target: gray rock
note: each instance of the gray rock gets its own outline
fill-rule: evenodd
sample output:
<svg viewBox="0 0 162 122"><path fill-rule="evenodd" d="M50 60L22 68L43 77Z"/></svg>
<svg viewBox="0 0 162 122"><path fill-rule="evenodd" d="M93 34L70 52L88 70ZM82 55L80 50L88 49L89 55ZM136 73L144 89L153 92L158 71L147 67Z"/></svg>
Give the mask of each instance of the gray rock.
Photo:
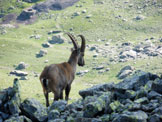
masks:
<svg viewBox="0 0 162 122"><path fill-rule="evenodd" d="M75 74L77 75L82 76L89 72L89 70L83 70L85 71L80 71Z"/></svg>
<svg viewBox="0 0 162 122"><path fill-rule="evenodd" d="M79 118L75 118L74 122L103 122L99 119L95 118L89 118L77 117Z"/></svg>
<svg viewBox="0 0 162 122"><path fill-rule="evenodd" d="M65 122L65 120L63 119L57 119L53 120L48 120L48 122Z"/></svg>
<svg viewBox="0 0 162 122"><path fill-rule="evenodd" d="M24 63L25 62L20 62L17 67L16 69L18 70L27 69L25 68L29 65Z"/></svg>
<svg viewBox="0 0 162 122"><path fill-rule="evenodd" d="M79 16L80 14L80 12L76 12L71 16Z"/></svg>
<svg viewBox="0 0 162 122"><path fill-rule="evenodd" d="M48 42L44 43L41 45L45 48L48 48L53 46Z"/></svg>
<svg viewBox="0 0 162 122"><path fill-rule="evenodd" d="M21 105L21 109L23 114L25 115L33 121L41 121L41 122L46 120L47 118L47 111L45 107L36 100L32 98L27 98L29 99L25 99L23 103Z"/></svg>
<svg viewBox="0 0 162 122"><path fill-rule="evenodd" d="M161 106L157 108L151 113L156 113L160 115L162 115L162 106Z"/></svg>
<svg viewBox="0 0 162 122"><path fill-rule="evenodd" d="M113 122L147 122L148 116L145 112L141 111L138 111L134 112L126 112L122 114L117 118L112 121Z"/></svg>
<svg viewBox="0 0 162 122"><path fill-rule="evenodd" d="M138 90L143 86L150 80L156 80L154 79L158 78L158 76L153 74L140 71L135 72L132 76L133 77L127 78L126 78L121 82L116 85L117 88L122 89L137 90Z"/></svg>
<svg viewBox="0 0 162 122"><path fill-rule="evenodd" d="M161 122L162 121L162 117L160 115L156 114L152 115L151 115L148 120L148 122Z"/></svg>
<svg viewBox="0 0 162 122"><path fill-rule="evenodd" d="M115 101L109 104L109 111L112 112L118 112L122 111L123 106L119 101Z"/></svg>
<svg viewBox="0 0 162 122"><path fill-rule="evenodd" d="M144 20L146 17L142 15L139 15L134 18L137 20Z"/></svg>
<svg viewBox="0 0 162 122"><path fill-rule="evenodd" d="M162 98L162 95L156 92L157 91L152 91L150 92L149 92L147 97L150 99L154 99L160 97L158 98Z"/></svg>
<svg viewBox="0 0 162 122"><path fill-rule="evenodd" d="M134 99L136 96L136 92L132 90L126 90L125 94L125 98L130 99Z"/></svg>
<svg viewBox="0 0 162 122"><path fill-rule="evenodd" d="M102 121L103 122L109 122L110 120L110 115L109 114L105 114L103 115L100 117L99 117Z"/></svg>
<svg viewBox="0 0 162 122"><path fill-rule="evenodd" d="M93 69L97 70L101 70L105 68L105 67L101 65L102 66L94 67Z"/></svg>
<svg viewBox="0 0 162 122"><path fill-rule="evenodd" d="M152 90L157 92L161 94L162 94L162 80L158 79L156 80L152 83Z"/></svg>
<svg viewBox="0 0 162 122"><path fill-rule="evenodd" d="M84 111L84 115L83 116L85 117L92 118L96 116L97 116L97 114L105 110L106 106L106 102L108 105L110 102L110 98L109 100L110 96L110 93L107 97L107 95L102 95L96 99L96 100L91 102L87 104L86 103L83 109Z"/></svg>
<svg viewBox="0 0 162 122"><path fill-rule="evenodd" d="M7 120L5 119L9 118L9 114L8 114L1 112L0 113L0 118L1 116L3 120ZM1 122L1 121L0 120L0 122Z"/></svg>
<svg viewBox="0 0 162 122"><path fill-rule="evenodd" d="M20 116L14 117L14 116L4 121L5 122L32 122L30 119L25 116Z"/></svg>
<svg viewBox="0 0 162 122"><path fill-rule="evenodd" d="M132 70L126 70L122 72L118 77L119 79L123 79L130 75L132 72Z"/></svg>
<svg viewBox="0 0 162 122"><path fill-rule="evenodd" d="M69 0L63 1L49 0L44 1L46 2L42 2L37 4L33 6L33 10L34 9L38 12L47 12L49 10L60 10L64 9L69 6L71 6L78 1L80 0Z"/></svg>
<svg viewBox="0 0 162 122"><path fill-rule="evenodd" d="M29 79L25 76L21 76L20 80L27 80Z"/></svg>
<svg viewBox="0 0 162 122"><path fill-rule="evenodd" d="M59 119L60 113L58 110L51 110L48 115L48 120L50 120Z"/></svg>
<svg viewBox="0 0 162 122"><path fill-rule="evenodd" d="M65 39L62 34L58 34L54 36L53 35L52 40L49 41L50 44L61 44L65 42L66 41L66 37Z"/></svg>
<svg viewBox="0 0 162 122"><path fill-rule="evenodd" d="M79 93L83 98L87 97L88 96L93 96L98 94L98 92L106 92L113 89L114 88L114 84L110 83L112 84L102 84L94 86L90 88L88 88L84 90L80 90Z"/></svg>
<svg viewBox="0 0 162 122"><path fill-rule="evenodd" d="M136 94L136 98L134 99L138 99L143 97L147 97L148 95L147 91L145 89L141 89L137 91Z"/></svg>
<svg viewBox="0 0 162 122"><path fill-rule="evenodd" d="M90 19L92 16L93 15L88 15L87 14L86 19Z"/></svg>
<svg viewBox="0 0 162 122"><path fill-rule="evenodd" d="M36 57L42 57L46 55L47 54L47 50L41 49L39 53L36 54Z"/></svg>
<svg viewBox="0 0 162 122"><path fill-rule="evenodd" d="M24 2L33 3L39 0L23 0Z"/></svg>
<svg viewBox="0 0 162 122"><path fill-rule="evenodd" d="M158 103L154 102L151 102L147 104L141 106L142 110L146 112L151 112L158 107Z"/></svg>
<svg viewBox="0 0 162 122"><path fill-rule="evenodd" d="M56 109L54 110L58 110L60 112L66 111L65 110L67 103L67 101L61 100L58 101L54 101L50 107L49 109L50 111Z"/></svg>
<svg viewBox="0 0 162 122"><path fill-rule="evenodd" d="M16 70L14 70L10 72L10 74L18 76L27 76L29 74L27 72Z"/></svg>
<svg viewBox="0 0 162 122"><path fill-rule="evenodd" d="M37 11L31 8L26 8L28 9L24 9L17 18L17 20L23 21L28 20L32 18L32 16L34 16L36 12Z"/></svg>
<svg viewBox="0 0 162 122"><path fill-rule="evenodd" d="M127 58L131 58L135 59L137 57L137 53L135 51L131 50L127 51L125 51L120 53L120 58L122 59Z"/></svg>
<svg viewBox="0 0 162 122"><path fill-rule="evenodd" d="M86 10L82 10L82 13L86 13L88 11Z"/></svg>
<svg viewBox="0 0 162 122"><path fill-rule="evenodd" d="M147 104L149 101L147 97L143 97L141 98L137 99L133 102L137 103L142 104Z"/></svg>

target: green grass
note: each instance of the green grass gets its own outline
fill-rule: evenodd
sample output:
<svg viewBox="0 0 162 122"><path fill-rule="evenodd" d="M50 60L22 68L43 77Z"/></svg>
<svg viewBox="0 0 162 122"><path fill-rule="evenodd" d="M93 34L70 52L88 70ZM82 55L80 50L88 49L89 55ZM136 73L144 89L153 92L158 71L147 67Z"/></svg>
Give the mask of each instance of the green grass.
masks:
<svg viewBox="0 0 162 122"><path fill-rule="evenodd" d="M41 103L45 104L45 100L43 94L40 82L38 77L34 77L34 72L39 73L39 75L45 66L52 63L58 63L62 62L67 61L70 55L70 49L72 46L72 44L65 43L60 45L59 44L53 45L53 47L48 49L48 54L41 58L36 58L36 54L42 48L41 44L47 41L48 37L52 37L52 35L48 35L49 30L60 30L64 32L69 32L69 28L73 28L73 33L77 35L78 34L83 34L86 38L88 46L93 44L100 45L104 45L105 42L97 42L94 40L100 39L113 40L110 45L115 46L124 42L132 42L133 44L137 44L147 38L154 37L157 41L161 37L162 29L162 13L154 5L149 8L143 9L142 14L147 17L142 21L135 21L133 18L137 16L137 6L142 6L144 1L140 0L136 1L132 0L127 4L124 4L124 0L119 1L109 0L104 1L105 4L96 4L91 0L82 0L73 6L61 11L50 11L49 14L55 15L50 19L41 20L41 16L35 23L28 25L19 25L19 28L9 29L6 28L8 34L0 35L0 89L3 89L12 86L13 80L16 76L9 76L9 72L14 69L17 64L22 61L30 65L25 71L29 72L28 80L20 81L21 87L21 95L23 100L28 97L32 97L39 100ZM134 67L138 70L139 69L149 72L156 73L160 75L162 70L162 66L161 57L154 57L150 59L139 59L135 61L130 61L123 63L112 63L108 61L109 57L105 58L105 57L100 56L94 60L92 57L94 53L86 49L85 59L86 63L85 67L77 67L77 71L89 69L88 73L81 77L77 75L72 85L72 89L70 93L71 102L81 97L78 95L79 90L87 88L97 84L112 82L116 83L120 81L116 76L122 67L126 65L130 65ZM100 74L92 68L103 64L106 68L110 68L110 71ZM36 35L37 34L41 35L41 38L38 40L29 37L32 35ZM74 12L79 12L82 14L73 18L71 18ZM134 4L133 8L128 8L129 4ZM85 9L87 10L87 13L82 13L80 12ZM33 4L24 4L24 7L27 7ZM85 17L88 15L92 15L92 17L88 19ZM43 62L48 59L49 60L48 64ZM117 18L115 17L121 15L121 18ZM83 7L76 7L77 4ZM22 7L18 7L19 10L22 10ZM6 3L9 7L11 3ZM52 93L49 98L53 98ZM128 21L123 21L122 19L126 19ZM43 14L42 13L42 17L47 15ZM69 39L65 34L65 36L69 41ZM146 63L150 63L149 67ZM160 42L156 41L157 44ZM97 65L91 63L93 62ZM104 65L108 63L109 65ZM52 102L52 99L49 100Z"/></svg>

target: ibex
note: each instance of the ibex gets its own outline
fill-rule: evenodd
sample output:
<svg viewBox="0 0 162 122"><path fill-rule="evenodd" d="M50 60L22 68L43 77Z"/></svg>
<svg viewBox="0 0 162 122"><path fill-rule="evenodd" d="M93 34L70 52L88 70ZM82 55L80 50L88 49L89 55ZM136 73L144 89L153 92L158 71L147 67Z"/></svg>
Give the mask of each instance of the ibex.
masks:
<svg viewBox="0 0 162 122"><path fill-rule="evenodd" d="M71 85L75 77L76 68L77 64L80 66L84 66L85 64L84 60L85 44L85 39L83 35L79 35L80 38L81 36L82 44L81 42L81 47L78 46L77 41L72 34L68 33L66 33L70 38L72 41L74 48L74 49L71 54L69 59L68 62L64 62L59 64L52 64L48 66L45 67L40 76L40 79L44 94L46 100L46 104L47 108L49 105L48 94L49 92L53 92L54 94L54 101L61 99L63 99L63 90L65 90L65 99L67 102L69 98L69 94L71 89Z"/></svg>

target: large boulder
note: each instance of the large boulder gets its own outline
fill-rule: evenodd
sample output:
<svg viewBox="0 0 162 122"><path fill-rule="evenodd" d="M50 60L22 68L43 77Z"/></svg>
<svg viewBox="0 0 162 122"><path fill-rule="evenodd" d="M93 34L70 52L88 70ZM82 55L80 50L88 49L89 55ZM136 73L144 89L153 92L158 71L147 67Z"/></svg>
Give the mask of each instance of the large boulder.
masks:
<svg viewBox="0 0 162 122"><path fill-rule="evenodd" d="M14 116L4 121L5 122L32 122L30 119L25 116Z"/></svg>
<svg viewBox="0 0 162 122"><path fill-rule="evenodd" d="M117 77L120 79L126 78L128 76L132 73L134 68L133 67L128 65L128 66L123 67L118 74Z"/></svg>
<svg viewBox="0 0 162 122"><path fill-rule="evenodd" d="M33 121L38 121L42 122L46 120L47 120L47 111L45 107L36 100L32 98L27 98L29 99L25 99L23 103L21 105L21 109L23 114L25 115Z"/></svg>
<svg viewBox="0 0 162 122"><path fill-rule="evenodd" d="M67 103L66 101L62 100L58 101L54 101L51 106L50 105L49 111L54 110L58 110L60 112L66 111L65 110Z"/></svg>
<svg viewBox="0 0 162 122"><path fill-rule="evenodd" d="M119 117L114 119L113 122L147 122L148 116L145 112L141 111L138 111L134 112L126 112L120 115Z"/></svg>
<svg viewBox="0 0 162 122"><path fill-rule="evenodd" d="M39 3L34 6L33 5L33 9L34 9L38 12L47 12L49 10L60 10L65 8L69 6L71 6L78 1L80 0L47 0L44 2Z"/></svg>
<svg viewBox="0 0 162 122"><path fill-rule="evenodd" d="M0 99L2 102L2 104L0 106L1 110L5 113L10 115L19 114L21 112L19 108L20 106L21 101L20 96L20 88L18 79L16 79L18 78L14 79L13 87L11 88L10 86L9 88L4 90L1 92L0 93Z"/></svg>
<svg viewBox="0 0 162 122"><path fill-rule="evenodd" d="M29 9L24 9L21 13L17 18L17 20L23 21L31 19L35 14L36 12L37 11L31 8L27 8Z"/></svg>
<svg viewBox="0 0 162 122"><path fill-rule="evenodd" d="M87 97L88 96L93 96L99 94L101 92L112 91L110 90L114 89L114 84L112 83L108 84L101 84L94 86L90 88L88 88L84 90L80 90L79 93L83 98Z"/></svg>
<svg viewBox="0 0 162 122"><path fill-rule="evenodd" d="M158 79L152 83L152 90L153 90L161 94L162 94L162 79Z"/></svg>
<svg viewBox="0 0 162 122"><path fill-rule="evenodd" d="M58 34L56 35L55 35L51 38L53 39L48 42L51 44L61 44L65 42L66 38L64 38L62 34Z"/></svg>
<svg viewBox="0 0 162 122"><path fill-rule="evenodd" d="M93 101L91 101L87 104L83 104L85 105L83 109L84 111L84 117L88 117L92 118L97 116L99 113L103 112L104 114L104 111L108 111L106 109L108 106L110 102L111 98L111 93L109 92L106 93L100 96L96 99Z"/></svg>
<svg viewBox="0 0 162 122"><path fill-rule="evenodd" d="M124 79L124 80L116 85L116 87L120 88L121 89L137 90L138 90L145 85L148 81L152 80L156 80L154 79L159 78L158 76L153 74L141 71L139 71L135 73L134 74L133 76L129 78L129 77Z"/></svg>

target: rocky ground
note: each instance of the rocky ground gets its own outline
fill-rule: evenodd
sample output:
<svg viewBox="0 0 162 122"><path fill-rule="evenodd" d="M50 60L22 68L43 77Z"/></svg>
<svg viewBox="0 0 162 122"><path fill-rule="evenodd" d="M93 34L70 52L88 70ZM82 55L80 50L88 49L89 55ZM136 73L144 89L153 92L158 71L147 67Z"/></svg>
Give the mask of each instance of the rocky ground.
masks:
<svg viewBox="0 0 162 122"><path fill-rule="evenodd" d="M13 87L0 91L0 121L9 122L15 121L18 122L25 122L23 121L29 122L33 121L34 122L47 122L45 121L52 122L161 122L162 120L162 79L157 75L141 71L136 71L131 77L127 77L121 82L117 84L110 83L108 84L101 84L88 89L82 90L78 93L83 97L72 104L67 104L67 102L63 100L53 102L52 105L46 108L35 99L31 98L27 98L27 99L21 102L19 80L15 78Z"/></svg>

